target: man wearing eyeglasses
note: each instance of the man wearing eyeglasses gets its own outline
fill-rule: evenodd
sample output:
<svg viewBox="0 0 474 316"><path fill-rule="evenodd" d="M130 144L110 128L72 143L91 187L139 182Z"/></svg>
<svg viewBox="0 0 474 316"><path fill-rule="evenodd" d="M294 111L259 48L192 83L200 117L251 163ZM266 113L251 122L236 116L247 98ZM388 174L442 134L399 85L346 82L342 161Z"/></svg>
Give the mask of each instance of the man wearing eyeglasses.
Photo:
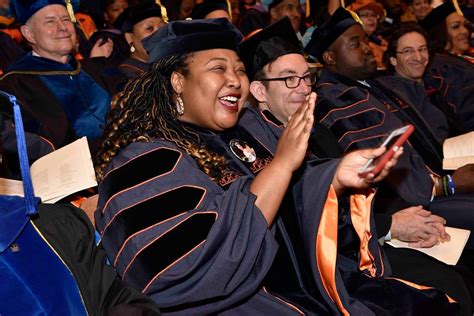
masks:
<svg viewBox="0 0 474 316"><path fill-rule="evenodd" d="M291 25L289 18L284 18L260 32L246 39L240 46L240 55L245 64L250 83L251 103L261 111L267 121L271 121L276 125L285 125L290 117L306 100L316 79L315 71L310 69L303 54L301 44L295 33L291 31ZM325 158L338 158L342 153L333 134L323 124L315 124L310 140L310 146L312 151ZM253 60L259 60L255 64Z"/></svg>
<svg viewBox="0 0 474 316"><path fill-rule="evenodd" d="M448 103L444 95L430 85L424 83L424 77L430 58L426 34L422 28L415 24L406 24L397 29L393 34L384 57L390 75L384 76L377 78L377 82L387 89L391 89L409 103L415 107L430 126L438 139L442 143L446 138L460 135L467 131L453 110L454 106Z"/></svg>
<svg viewBox="0 0 474 316"><path fill-rule="evenodd" d="M250 91L256 102L260 110L267 110L273 114L278 121L284 124L288 121L288 117L292 115L301 105L306 99L311 92L311 87L314 82L314 78L306 61L302 53L301 45L296 36L290 29L285 28L290 24L288 18L274 24L270 27L278 31L282 29L290 30L284 39L280 37L275 37L260 39L263 32L270 34L267 29L249 38L241 44L240 54L246 66L247 72L250 82ZM260 55L258 65L253 64L255 54Z"/></svg>
<svg viewBox="0 0 474 316"><path fill-rule="evenodd" d="M250 86L250 90L255 99L257 100L259 109L269 111L281 122L285 124L290 116L299 108L311 91L311 87L314 82L314 78L303 55L296 53L292 53L281 56L274 62L268 64L256 74Z"/></svg>
<svg viewBox="0 0 474 316"><path fill-rule="evenodd" d="M396 93L394 85L383 87L374 78L377 74L374 55L368 45L368 37L363 28L348 11L340 7L329 19L314 32L306 49L309 54L318 58L325 67L315 87L318 97L315 113L315 120L329 128L336 136L341 149L346 152L356 149L378 146L383 138L394 129L410 123L417 128L410 138L410 143L404 146L405 152L392 172L379 186L375 205L377 232L379 237L383 236L385 241L394 238L408 242L414 247L432 247L438 243L437 237L444 233L444 224L470 230L474 229L474 220L472 213L474 181L473 165L462 167L449 176L454 180L456 191L443 193L441 180L449 179L447 173L442 170L441 163L443 155L440 143L425 117L419 113L418 109ZM456 273L449 267L428 258L421 258L418 253L405 249L406 255L398 256L399 249L384 247L389 258L394 275L421 284L433 286L458 297L464 310L463 314L469 314L471 309L471 298L462 282L456 282ZM474 250L474 238L471 237L466 247ZM414 55L423 53L422 49L417 45ZM472 269L472 264L467 264L468 269Z"/></svg>
<svg viewBox="0 0 474 316"><path fill-rule="evenodd" d="M261 117L255 122L248 122L249 125L266 123L271 129L276 137L280 137L283 124L287 123L289 117L294 114L297 108L307 101L307 97L310 93L314 80L296 36L291 31L291 25L289 19L284 19L255 34L241 43L239 49L241 58L245 64L250 81L250 91L260 111L250 110L256 112ZM297 264L305 281L297 284L301 285L300 293L312 293L317 299L317 290L316 286L320 285L316 278L316 285L312 281L311 275L319 273L314 262L320 260L325 254L315 254L313 245L315 228L304 216L300 206L296 206L296 212L281 212L287 235L284 244L289 244L294 253L285 257L298 257ZM333 272L336 276L340 272L360 264L359 236L354 235L352 218L353 210L349 205L349 195L338 197L338 207L332 215L338 218L337 227L328 227L328 229L336 229L339 237L337 244L338 262L344 262ZM311 151L319 158L332 158L341 156L342 152L338 146L337 140L331 132L321 124L315 124L310 143ZM350 295L353 302L357 301L357 292L361 287L372 288L374 279L364 276L360 283L346 279L352 291ZM285 278L280 278L282 284L273 284L273 290L292 288L292 275L288 269L283 268L280 273L285 275ZM377 243L374 223L372 219L370 226L367 231L373 234L371 241ZM389 265L384 259L384 269L377 272L384 276L390 275ZM311 190L318 191L314 183L308 181L304 184ZM373 302L377 302L383 305L388 302L375 298L369 298ZM363 268L356 268L355 271L363 271ZM320 174L312 179L318 179ZM391 295L389 301L396 295Z"/></svg>
<svg viewBox="0 0 474 316"><path fill-rule="evenodd" d="M382 300L367 295L367 299L357 296L359 290L368 289L375 291L382 282L385 290L392 287L382 277L387 275L390 269L384 260L381 266L380 251L376 236L372 238L369 252L373 258L370 265L373 269L371 275L376 278L367 277L367 269L361 265L363 254L357 243L359 238L354 234L355 229L350 219L351 213L345 202L348 198L344 196L337 196L338 204L336 208L330 210L331 216L337 221L327 225L319 223L320 219L315 210L305 209L298 205L293 209L279 213L285 236L277 236L277 241L287 253L280 252L277 257L281 258L277 266L273 266L268 278L270 291L282 295L292 289L297 294L297 302L303 306L327 306L333 314L340 314L334 309L335 305L346 313L371 314L371 308L380 304L377 310L391 310L398 304L393 301L407 293L405 288L397 295L388 295ZM292 29L290 21L286 18L273 24L242 42L239 47L240 55L250 79L250 90L260 111L248 109L258 116L246 121L246 127L264 125L271 130L275 138L282 137L283 125L288 123L289 117L295 113L296 109L313 99L308 99L314 81L298 40ZM327 262L327 257L331 250L324 246L324 253L318 251L318 246L325 237L319 235L318 230L337 231L338 236L344 236L335 245L331 243L338 256L333 271L329 273L336 278L333 294L340 295L339 304L327 301L327 289L320 277L324 274L323 261ZM312 192L309 194L317 198L316 183L325 182L325 174L331 170L313 159L311 166L319 165L322 170L304 181L304 188L299 192L295 192L295 196L302 196L303 192ZM373 222L369 220L370 225L364 229L371 232L375 230ZM283 203L297 203L295 199L286 197ZM327 140L325 136L316 131L316 139ZM295 175L292 180L301 183L300 175ZM350 282L351 292L345 290L346 282ZM318 151L318 158L327 157ZM337 148L337 141L333 139L333 143ZM410 305L404 299L405 307ZM317 311L318 315L325 312Z"/></svg>

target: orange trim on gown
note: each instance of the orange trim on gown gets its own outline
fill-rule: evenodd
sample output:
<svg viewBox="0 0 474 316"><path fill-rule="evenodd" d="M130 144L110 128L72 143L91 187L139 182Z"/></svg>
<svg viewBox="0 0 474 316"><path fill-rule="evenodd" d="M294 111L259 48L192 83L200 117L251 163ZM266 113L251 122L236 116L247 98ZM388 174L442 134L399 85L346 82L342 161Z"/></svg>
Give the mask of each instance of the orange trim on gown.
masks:
<svg viewBox="0 0 474 316"><path fill-rule="evenodd" d="M371 205L375 194L375 190L370 190L368 195L362 194L355 194L350 197L351 220L355 230L360 240L360 254L359 269L362 271L367 270L373 278L377 276L377 269L374 257L370 252L369 247L369 242L372 237L370 220L371 210Z"/></svg>
<svg viewBox="0 0 474 316"><path fill-rule="evenodd" d="M388 277L385 279L393 279L405 284L411 287L415 288L419 290L424 290L433 289L435 288L427 286L419 285L417 284L406 280L392 277ZM451 298L449 295L445 294L445 295L448 299L449 303L457 303L457 301Z"/></svg>
<svg viewBox="0 0 474 316"><path fill-rule="evenodd" d="M345 308L338 293L335 278L337 251L338 210L338 201L336 193L332 185L331 184L322 213L316 241L316 260L324 288L343 315L349 315L349 312Z"/></svg>

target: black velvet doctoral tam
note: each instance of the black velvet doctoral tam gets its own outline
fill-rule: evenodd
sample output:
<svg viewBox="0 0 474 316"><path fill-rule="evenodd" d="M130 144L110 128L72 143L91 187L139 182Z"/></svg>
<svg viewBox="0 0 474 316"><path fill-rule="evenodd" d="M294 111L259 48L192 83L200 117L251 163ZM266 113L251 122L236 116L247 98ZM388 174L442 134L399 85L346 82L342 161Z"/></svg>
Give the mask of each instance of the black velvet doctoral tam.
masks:
<svg viewBox="0 0 474 316"><path fill-rule="evenodd" d="M258 32L253 34L241 43L239 47L241 57L246 67L247 74L250 80L253 80L256 73L269 63L281 56L294 53L299 54L303 54L303 50L301 44L296 35L289 19L286 17Z"/></svg>
<svg viewBox="0 0 474 316"><path fill-rule="evenodd" d="M139 22L151 17L162 17L161 6L152 1L144 1L134 6L126 8L119 16L114 23L114 27L121 30L122 33L131 32L133 28L133 26Z"/></svg>
<svg viewBox="0 0 474 316"><path fill-rule="evenodd" d="M171 56L212 49L229 49L238 52L238 44L242 38L240 31L225 18L216 19L177 21L172 21L165 27L161 27L153 34L143 40L143 44L149 55L148 63L152 63L160 59Z"/></svg>
<svg viewBox="0 0 474 316"><path fill-rule="evenodd" d="M227 0L204 0L204 1L195 5L192 12L191 17L193 20L198 19L203 19L210 13L217 10L222 10L228 12L229 12L229 5Z"/></svg>
<svg viewBox="0 0 474 316"><path fill-rule="evenodd" d="M11 9L14 14L17 18L17 19L21 24L25 24L29 19L32 16L38 11L43 8L49 5L60 4L65 6L65 0L11 0L10 3ZM75 12L79 8L80 0L70 0Z"/></svg>
<svg viewBox="0 0 474 316"><path fill-rule="evenodd" d="M351 14L350 12L341 7L334 12L334 13L322 26L314 31L311 38L310 42L306 45L305 50L308 54L315 56L321 63L323 54L349 27L358 23Z"/></svg>

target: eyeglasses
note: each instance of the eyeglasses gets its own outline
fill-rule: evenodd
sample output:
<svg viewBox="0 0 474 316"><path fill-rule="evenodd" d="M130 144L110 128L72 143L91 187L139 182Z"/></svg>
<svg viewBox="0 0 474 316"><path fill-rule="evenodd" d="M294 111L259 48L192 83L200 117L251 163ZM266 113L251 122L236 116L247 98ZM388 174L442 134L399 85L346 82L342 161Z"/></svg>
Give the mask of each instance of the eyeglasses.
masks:
<svg viewBox="0 0 474 316"><path fill-rule="evenodd" d="M417 49L411 48L406 48L401 51L396 51L396 53L397 53L410 56L416 54L414 53L418 52L421 54L427 54L428 52L428 47L424 46Z"/></svg>
<svg viewBox="0 0 474 316"><path fill-rule="evenodd" d="M315 83L316 79L316 77L312 74L308 74L302 77L298 76L292 76L276 78L268 78L258 80L260 81L284 81L287 88L292 89L297 88L300 84L302 79L307 86L311 86Z"/></svg>

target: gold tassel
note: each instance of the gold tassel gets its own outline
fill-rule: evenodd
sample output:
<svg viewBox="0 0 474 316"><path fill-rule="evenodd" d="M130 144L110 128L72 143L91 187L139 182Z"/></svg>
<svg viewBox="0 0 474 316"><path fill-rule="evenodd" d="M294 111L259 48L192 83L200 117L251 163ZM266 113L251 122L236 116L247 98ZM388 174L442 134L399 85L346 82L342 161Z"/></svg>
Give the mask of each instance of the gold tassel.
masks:
<svg viewBox="0 0 474 316"><path fill-rule="evenodd" d="M353 12L355 11L349 10L346 9L352 16L356 22L360 23L364 28L364 24L363 22L357 14L358 13Z"/></svg>
<svg viewBox="0 0 474 316"><path fill-rule="evenodd" d="M310 0L306 0L306 17L308 18L310 15Z"/></svg>
<svg viewBox="0 0 474 316"><path fill-rule="evenodd" d="M165 23L168 23L169 20L167 16L167 10L165 6L161 4L161 1L160 0L156 0L156 3L160 6L161 10L162 19L163 19Z"/></svg>
<svg viewBox="0 0 474 316"><path fill-rule="evenodd" d="M464 15L461 9L460 8L459 4L457 0L452 0L452 1L457 13L462 16L464 16Z"/></svg>
<svg viewBox="0 0 474 316"><path fill-rule="evenodd" d="M232 20L232 8L230 0L227 0L228 12L231 22Z"/></svg>
<svg viewBox="0 0 474 316"><path fill-rule="evenodd" d="M74 13L73 7L71 1L72 0L65 0L66 6L66 8L72 22L75 23L76 23L76 19Z"/></svg>
<svg viewBox="0 0 474 316"><path fill-rule="evenodd" d="M351 14L355 21L359 23L364 27L364 23L363 22L357 14L353 11L346 8L345 9L345 4L344 0L340 0L341 6L342 7L346 10Z"/></svg>

